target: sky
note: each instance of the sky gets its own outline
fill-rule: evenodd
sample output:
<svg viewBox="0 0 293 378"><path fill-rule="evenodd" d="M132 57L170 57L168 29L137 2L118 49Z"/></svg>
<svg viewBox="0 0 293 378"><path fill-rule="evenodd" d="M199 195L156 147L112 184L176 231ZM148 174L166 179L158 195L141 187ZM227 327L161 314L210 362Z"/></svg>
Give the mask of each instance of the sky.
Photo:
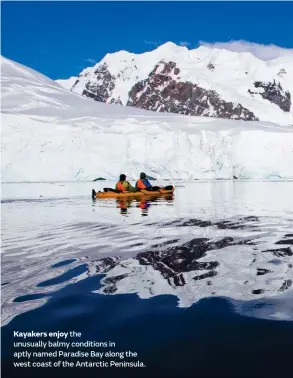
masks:
<svg viewBox="0 0 293 378"><path fill-rule="evenodd" d="M125 50L135 53L140 53L152 50L157 46L168 41L194 48L202 44L214 44L238 51L252 51L268 59L282 53L283 50L272 45L293 49L292 17L293 11L293 2L147 2L55 2L2 2L1 23L1 55L30 67L54 79L62 79L78 75L81 70L98 62L108 53Z"/></svg>

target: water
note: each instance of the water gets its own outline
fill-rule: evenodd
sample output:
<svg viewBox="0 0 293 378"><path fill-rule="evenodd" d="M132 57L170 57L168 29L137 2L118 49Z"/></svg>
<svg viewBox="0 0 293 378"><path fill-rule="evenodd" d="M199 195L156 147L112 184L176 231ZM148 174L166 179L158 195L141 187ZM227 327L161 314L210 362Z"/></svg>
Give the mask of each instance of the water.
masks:
<svg viewBox="0 0 293 378"><path fill-rule="evenodd" d="M11 369L13 357L13 331L65 331L75 330L82 333L82 340L102 341L111 340L116 343L116 351L129 350L135 351L146 365L143 369L102 369L103 376L128 376L132 372L136 377L157 375L174 377L181 373L186 377L202 376L265 377L287 374L293 342L293 304L292 299L293 265L293 182L251 182L208 181L191 183L177 182L174 198L170 197L145 201L90 200L91 188L100 189L113 183L66 183L2 184L2 337L2 359L6 370ZM12 369L9 376L45 376L46 369ZM97 376L97 369L87 368L85 373L80 369L70 369L71 376L84 374ZM68 373L63 369L60 376Z"/></svg>

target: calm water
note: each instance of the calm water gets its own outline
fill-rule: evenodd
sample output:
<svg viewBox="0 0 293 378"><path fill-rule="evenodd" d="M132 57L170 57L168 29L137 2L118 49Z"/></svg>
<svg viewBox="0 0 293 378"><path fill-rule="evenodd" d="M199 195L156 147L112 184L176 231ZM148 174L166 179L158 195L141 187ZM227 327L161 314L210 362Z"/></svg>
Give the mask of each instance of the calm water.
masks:
<svg viewBox="0 0 293 378"><path fill-rule="evenodd" d="M203 377L247 377L290 376L290 358L293 348L293 182L177 182L175 196L147 201L90 200L91 188L99 189L113 183L84 183L2 184L2 359L5 369L12 367L13 351L13 331L66 331L74 330L82 332L82 340L113 340L116 344L116 350L135 350L147 367L143 369L130 369L134 376ZM70 376L129 376L129 369L104 370L88 369L71 369ZM13 369L9 376L45 376L46 370ZM54 371L54 376L64 376L69 370Z"/></svg>

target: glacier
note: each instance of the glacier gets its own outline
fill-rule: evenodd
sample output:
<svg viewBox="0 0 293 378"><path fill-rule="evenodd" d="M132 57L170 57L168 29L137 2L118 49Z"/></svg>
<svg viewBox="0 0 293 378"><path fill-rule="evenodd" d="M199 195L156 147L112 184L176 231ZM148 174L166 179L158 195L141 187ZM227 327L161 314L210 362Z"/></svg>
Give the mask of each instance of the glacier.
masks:
<svg viewBox="0 0 293 378"><path fill-rule="evenodd" d="M88 181L100 176L113 180L123 172L131 179L136 179L142 170L158 179L180 179L184 180L205 179L266 179L293 179L293 127L262 121L241 121L201 117L194 117L146 111L135 108L96 102L68 90L41 74L18 63L1 57L1 115L2 147L1 178L4 182Z"/></svg>

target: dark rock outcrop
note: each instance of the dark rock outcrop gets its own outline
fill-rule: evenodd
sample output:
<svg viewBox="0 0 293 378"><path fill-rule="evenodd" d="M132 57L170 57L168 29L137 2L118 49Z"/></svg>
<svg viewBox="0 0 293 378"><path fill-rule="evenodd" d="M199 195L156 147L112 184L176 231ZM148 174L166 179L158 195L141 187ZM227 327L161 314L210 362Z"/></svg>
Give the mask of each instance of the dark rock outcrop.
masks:
<svg viewBox="0 0 293 378"><path fill-rule="evenodd" d="M88 97L96 101L113 103L116 104L122 104L120 99L114 99L112 98L109 102L108 100L111 96L115 87L115 83L116 77L109 72L108 67L106 63L99 66L95 72L96 78L94 82L89 81L85 84L85 88L82 93L83 96Z"/></svg>
<svg viewBox="0 0 293 378"><path fill-rule="evenodd" d="M290 247L285 247L287 248L272 249L266 250L262 252L269 252L276 256L276 257L280 257L293 256L293 253Z"/></svg>
<svg viewBox="0 0 293 378"><path fill-rule="evenodd" d="M184 115L205 116L223 118L249 120L258 120L252 112L245 108L240 103L227 102L221 99L215 90L208 90L190 82L185 82L181 81L179 76L180 71L174 62L160 62L149 75L147 79L140 81L133 86L129 93L129 99L127 105L154 111L183 114Z"/></svg>
<svg viewBox="0 0 293 378"><path fill-rule="evenodd" d="M256 94L260 95L263 99L267 100L275 104L281 108L285 112L289 112L291 108L291 95L289 91L284 91L279 81L277 84L275 80L267 83L259 81L254 82L254 87L259 91L251 91L249 88L248 91L252 96Z"/></svg>

